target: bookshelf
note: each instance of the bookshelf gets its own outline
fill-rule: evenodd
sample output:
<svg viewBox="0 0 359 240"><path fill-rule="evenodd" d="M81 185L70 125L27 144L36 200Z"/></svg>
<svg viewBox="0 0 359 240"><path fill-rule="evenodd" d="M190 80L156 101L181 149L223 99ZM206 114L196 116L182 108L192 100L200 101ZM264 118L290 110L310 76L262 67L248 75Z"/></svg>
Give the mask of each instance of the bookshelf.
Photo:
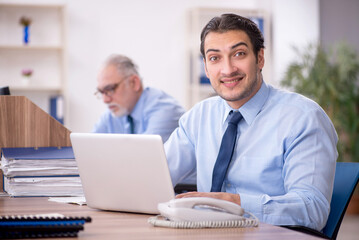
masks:
<svg viewBox="0 0 359 240"><path fill-rule="evenodd" d="M66 51L65 40L65 6L60 4L20 4L11 3L0 3L0 86L9 86L11 95L20 96L25 96L45 111L50 113L50 98L58 95L65 96L65 91L66 78L65 69L65 55ZM20 23L21 17L26 17L31 19L29 34L29 41L26 45L24 42L24 28ZM30 77L24 77L21 72L26 69L31 69L33 72Z"/></svg>
<svg viewBox="0 0 359 240"><path fill-rule="evenodd" d="M268 15L266 12L259 10L231 9L210 8L194 8L189 11L188 16L188 28L189 30L187 34L189 53L188 51L189 67L189 80L187 86L187 108L190 108L198 102L206 98L216 95L216 94L211 86L208 78L205 76L204 65L200 51L200 35L203 28L213 17L218 16L224 13L234 13L251 19L258 24L264 35L265 41L265 67L263 70L263 75L264 79L268 79L267 82L271 77L271 43L270 20Z"/></svg>

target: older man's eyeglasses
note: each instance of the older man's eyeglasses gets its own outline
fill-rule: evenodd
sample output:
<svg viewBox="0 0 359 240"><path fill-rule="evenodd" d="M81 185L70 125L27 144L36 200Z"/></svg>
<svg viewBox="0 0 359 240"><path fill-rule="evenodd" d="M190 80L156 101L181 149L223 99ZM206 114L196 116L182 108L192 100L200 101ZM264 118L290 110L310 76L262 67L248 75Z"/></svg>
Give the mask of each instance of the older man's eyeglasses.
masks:
<svg viewBox="0 0 359 240"><path fill-rule="evenodd" d="M110 84L106 86L102 89L97 89L97 90L94 94L98 99L102 99L103 97L103 95L105 95L109 97L112 97L116 90L120 85L120 84L126 80L126 78L121 81L117 83L111 84Z"/></svg>

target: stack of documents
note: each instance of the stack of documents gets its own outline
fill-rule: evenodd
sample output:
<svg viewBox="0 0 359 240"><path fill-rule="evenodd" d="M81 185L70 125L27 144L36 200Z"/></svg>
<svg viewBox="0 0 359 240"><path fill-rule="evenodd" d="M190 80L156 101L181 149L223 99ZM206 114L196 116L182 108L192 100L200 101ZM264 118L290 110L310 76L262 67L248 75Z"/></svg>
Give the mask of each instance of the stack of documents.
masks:
<svg viewBox="0 0 359 240"><path fill-rule="evenodd" d="M2 148L1 167L4 177L4 190L11 196L83 196L83 192L78 170L73 151L71 147L63 147L59 148L55 147L42 147L38 148Z"/></svg>

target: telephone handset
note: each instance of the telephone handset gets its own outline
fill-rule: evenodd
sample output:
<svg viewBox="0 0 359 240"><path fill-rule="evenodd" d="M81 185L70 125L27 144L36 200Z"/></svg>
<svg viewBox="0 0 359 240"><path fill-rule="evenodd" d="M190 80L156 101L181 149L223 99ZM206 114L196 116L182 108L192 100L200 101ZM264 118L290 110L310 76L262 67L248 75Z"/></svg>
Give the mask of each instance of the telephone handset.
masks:
<svg viewBox="0 0 359 240"><path fill-rule="evenodd" d="M227 201L213 198L203 197L193 197L189 198L174 199L167 202L158 204L158 209L161 215L149 218L148 222L155 226L177 228L213 228L236 227L249 227L258 226L259 221L253 214L244 211L242 207L234 203ZM248 215L250 217L245 217L244 215Z"/></svg>
<svg viewBox="0 0 359 240"><path fill-rule="evenodd" d="M234 203L227 201L213 198L203 197L192 197L190 198L173 199L166 203L161 203L157 206L161 214L161 215L173 221L203 221L214 220L218 221L233 220L243 219L244 210L238 205Z"/></svg>

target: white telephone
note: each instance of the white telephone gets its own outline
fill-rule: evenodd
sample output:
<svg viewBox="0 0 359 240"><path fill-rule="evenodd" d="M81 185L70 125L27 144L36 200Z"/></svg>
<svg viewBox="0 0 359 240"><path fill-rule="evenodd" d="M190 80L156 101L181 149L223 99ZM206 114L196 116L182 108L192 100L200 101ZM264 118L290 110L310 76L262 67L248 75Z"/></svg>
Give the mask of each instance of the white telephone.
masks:
<svg viewBox="0 0 359 240"><path fill-rule="evenodd" d="M238 205L234 203L228 201L205 197L194 197L188 198L174 199L166 203L162 203L158 204L158 208L162 216L163 216L173 221L196 221L217 220L221 221L243 219L244 210Z"/></svg>
<svg viewBox="0 0 359 240"><path fill-rule="evenodd" d="M148 219L150 223L156 226L172 227L177 228L192 228L215 227L233 227L256 226L258 225L258 219L250 213L246 213L253 218L244 217L245 212L241 206L231 202L214 198L202 197L193 197L189 198L174 199L167 202L158 204L158 209L161 215L166 220L161 220L157 217Z"/></svg>

